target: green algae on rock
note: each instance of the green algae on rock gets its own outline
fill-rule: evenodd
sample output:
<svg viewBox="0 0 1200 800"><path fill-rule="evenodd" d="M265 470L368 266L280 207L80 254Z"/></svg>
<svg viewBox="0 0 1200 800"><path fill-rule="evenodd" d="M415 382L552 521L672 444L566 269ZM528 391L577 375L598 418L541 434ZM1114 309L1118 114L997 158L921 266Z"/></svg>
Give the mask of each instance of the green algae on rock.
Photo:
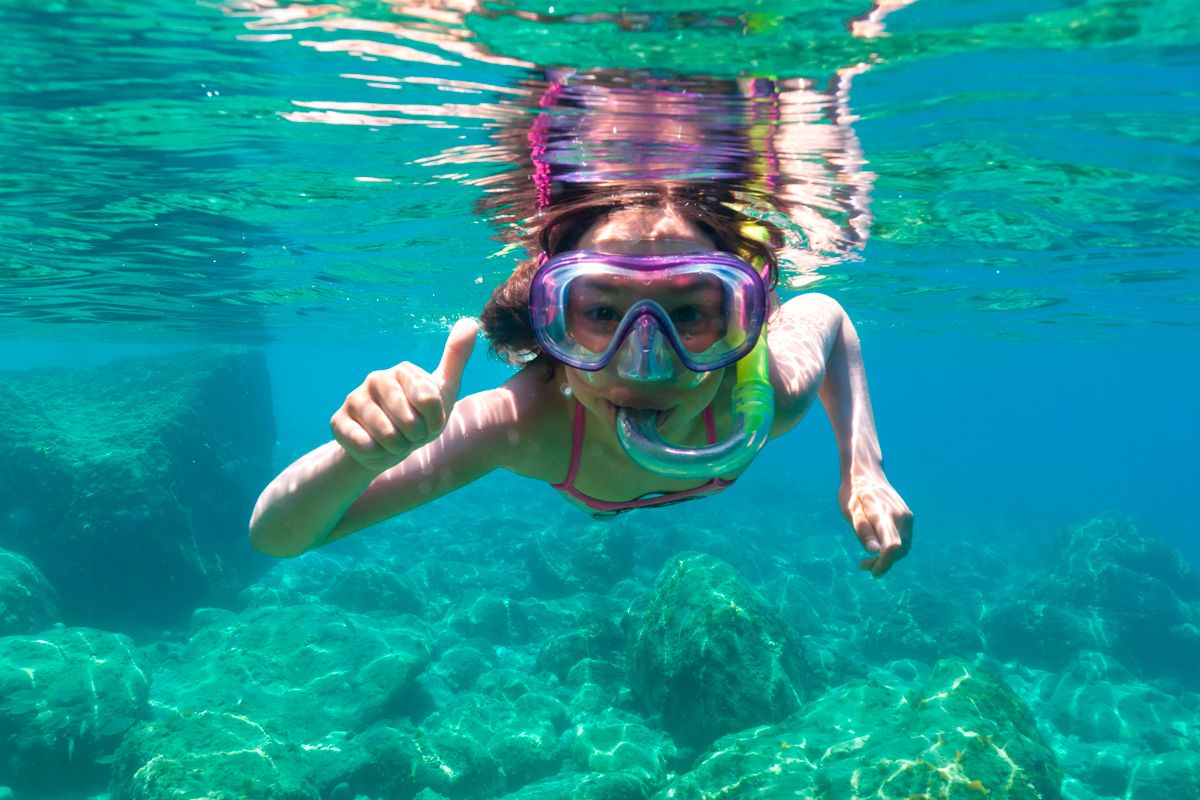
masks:
<svg viewBox="0 0 1200 800"><path fill-rule="evenodd" d="M181 797L203 797L212 800L320 800L314 776L299 747L281 740L253 721L237 714L203 711L198 713L174 715L136 727L123 741L118 752L110 788L111 800L174 800Z"/></svg>
<svg viewBox="0 0 1200 800"><path fill-rule="evenodd" d="M729 564L706 554L684 552L668 562L659 574L652 594L630 609L628 661L631 691L648 712L661 716L663 725L680 744L700 750L725 733L779 721L798 708L810 679L798 638L766 602Z"/></svg>
<svg viewBox="0 0 1200 800"><path fill-rule="evenodd" d="M892 800L914 797L965 800L993 797L1009 800L1060 800L1061 774L1053 753L1039 735L1028 709L999 678L958 658L940 661L929 680L919 690L910 692L872 680L835 689L783 722L736 733L718 740L691 770L654 795L654 800L697 800L708 797L736 798L793 796L845 800L860 797L877 797Z"/></svg>

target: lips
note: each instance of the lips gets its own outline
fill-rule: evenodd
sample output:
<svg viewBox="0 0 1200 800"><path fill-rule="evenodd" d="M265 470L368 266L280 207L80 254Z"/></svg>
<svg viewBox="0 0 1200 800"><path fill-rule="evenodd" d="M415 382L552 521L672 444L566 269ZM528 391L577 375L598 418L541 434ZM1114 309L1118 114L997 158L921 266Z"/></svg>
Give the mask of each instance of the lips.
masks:
<svg viewBox="0 0 1200 800"><path fill-rule="evenodd" d="M657 404L647 403L639 404L635 402L628 402L624 404L619 404L609 401L610 410L614 421L622 409L627 409L633 411L651 411L657 413L656 424L661 426L672 412L673 409L666 409L662 408Z"/></svg>

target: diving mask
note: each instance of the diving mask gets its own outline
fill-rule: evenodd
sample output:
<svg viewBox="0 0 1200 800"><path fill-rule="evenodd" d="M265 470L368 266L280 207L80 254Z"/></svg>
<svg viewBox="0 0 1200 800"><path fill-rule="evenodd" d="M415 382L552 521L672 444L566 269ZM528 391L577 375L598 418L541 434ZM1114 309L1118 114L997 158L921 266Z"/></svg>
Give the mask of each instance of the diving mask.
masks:
<svg viewBox="0 0 1200 800"><path fill-rule="evenodd" d="M615 361L619 376L626 380L661 381L674 379L678 362L695 373L706 373L737 361L752 350L762 331L768 308L768 293L762 276L742 259L720 252L662 255L618 255L587 251L570 251L546 260L531 282L530 309L533 331L544 350L559 361L581 370L597 372Z"/></svg>

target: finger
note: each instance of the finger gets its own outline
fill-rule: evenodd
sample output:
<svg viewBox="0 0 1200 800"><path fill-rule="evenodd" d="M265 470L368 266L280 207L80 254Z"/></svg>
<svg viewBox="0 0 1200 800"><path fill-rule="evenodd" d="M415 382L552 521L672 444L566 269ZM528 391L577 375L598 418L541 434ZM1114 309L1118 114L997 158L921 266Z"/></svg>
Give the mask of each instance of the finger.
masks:
<svg viewBox="0 0 1200 800"><path fill-rule="evenodd" d="M404 393L404 404L407 412L412 418L411 426L422 431L423 441L429 441L439 435L446 422L447 410L441 393L441 389L436 379L415 366L407 365L407 371L400 382Z"/></svg>
<svg viewBox="0 0 1200 800"><path fill-rule="evenodd" d="M331 420L330 428L334 438L342 448L352 453L367 453L378 449L378 445L366 430L341 410Z"/></svg>
<svg viewBox="0 0 1200 800"><path fill-rule="evenodd" d="M458 396L461 386L461 379L467 363L473 351L478 331L478 322L469 318L462 318L455 323L448 337L441 360L433 375L440 387L444 404L447 408L451 407Z"/></svg>
<svg viewBox="0 0 1200 800"><path fill-rule="evenodd" d="M859 504L852 511L852 524L863 548L871 553L877 553L880 548L880 542L875 528L870 519Z"/></svg>
<svg viewBox="0 0 1200 800"><path fill-rule="evenodd" d="M890 515L881 513L874 522L874 526L879 535L880 545L876 562L873 566L872 572L875 577L881 576L887 572L898 557L901 544L900 535Z"/></svg>
<svg viewBox="0 0 1200 800"><path fill-rule="evenodd" d="M412 450L417 440L413 438L414 431L397 426L391 417L376 403L363 407L357 417L358 423L366 430L377 445L384 450L395 455L405 455Z"/></svg>
<svg viewBox="0 0 1200 800"><path fill-rule="evenodd" d="M389 371L387 380L373 383L370 392L375 406L385 414L399 435L405 439L408 447L423 444L430 436L430 427L418 409L414 407L410 395L416 391L410 390L410 386L425 386L424 393L435 396L440 405L440 398L431 376L415 365L403 361Z"/></svg>
<svg viewBox="0 0 1200 800"><path fill-rule="evenodd" d="M386 469L396 462L396 458L381 447L365 429L347 415L340 412L331 421L331 428L335 441L352 458L365 468L373 470L381 470Z"/></svg>

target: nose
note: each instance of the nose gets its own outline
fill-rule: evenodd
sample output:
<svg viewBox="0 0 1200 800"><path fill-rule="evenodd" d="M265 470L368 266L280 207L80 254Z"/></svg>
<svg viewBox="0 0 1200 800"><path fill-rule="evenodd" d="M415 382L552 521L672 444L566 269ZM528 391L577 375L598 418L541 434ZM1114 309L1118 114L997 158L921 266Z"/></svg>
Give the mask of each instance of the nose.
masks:
<svg viewBox="0 0 1200 800"><path fill-rule="evenodd" d="M670 381L676 376L675 358L657 321L649 315L642 315L634 324L620 348L616 362L618 374L622 379L643 382Z"/></svg>

